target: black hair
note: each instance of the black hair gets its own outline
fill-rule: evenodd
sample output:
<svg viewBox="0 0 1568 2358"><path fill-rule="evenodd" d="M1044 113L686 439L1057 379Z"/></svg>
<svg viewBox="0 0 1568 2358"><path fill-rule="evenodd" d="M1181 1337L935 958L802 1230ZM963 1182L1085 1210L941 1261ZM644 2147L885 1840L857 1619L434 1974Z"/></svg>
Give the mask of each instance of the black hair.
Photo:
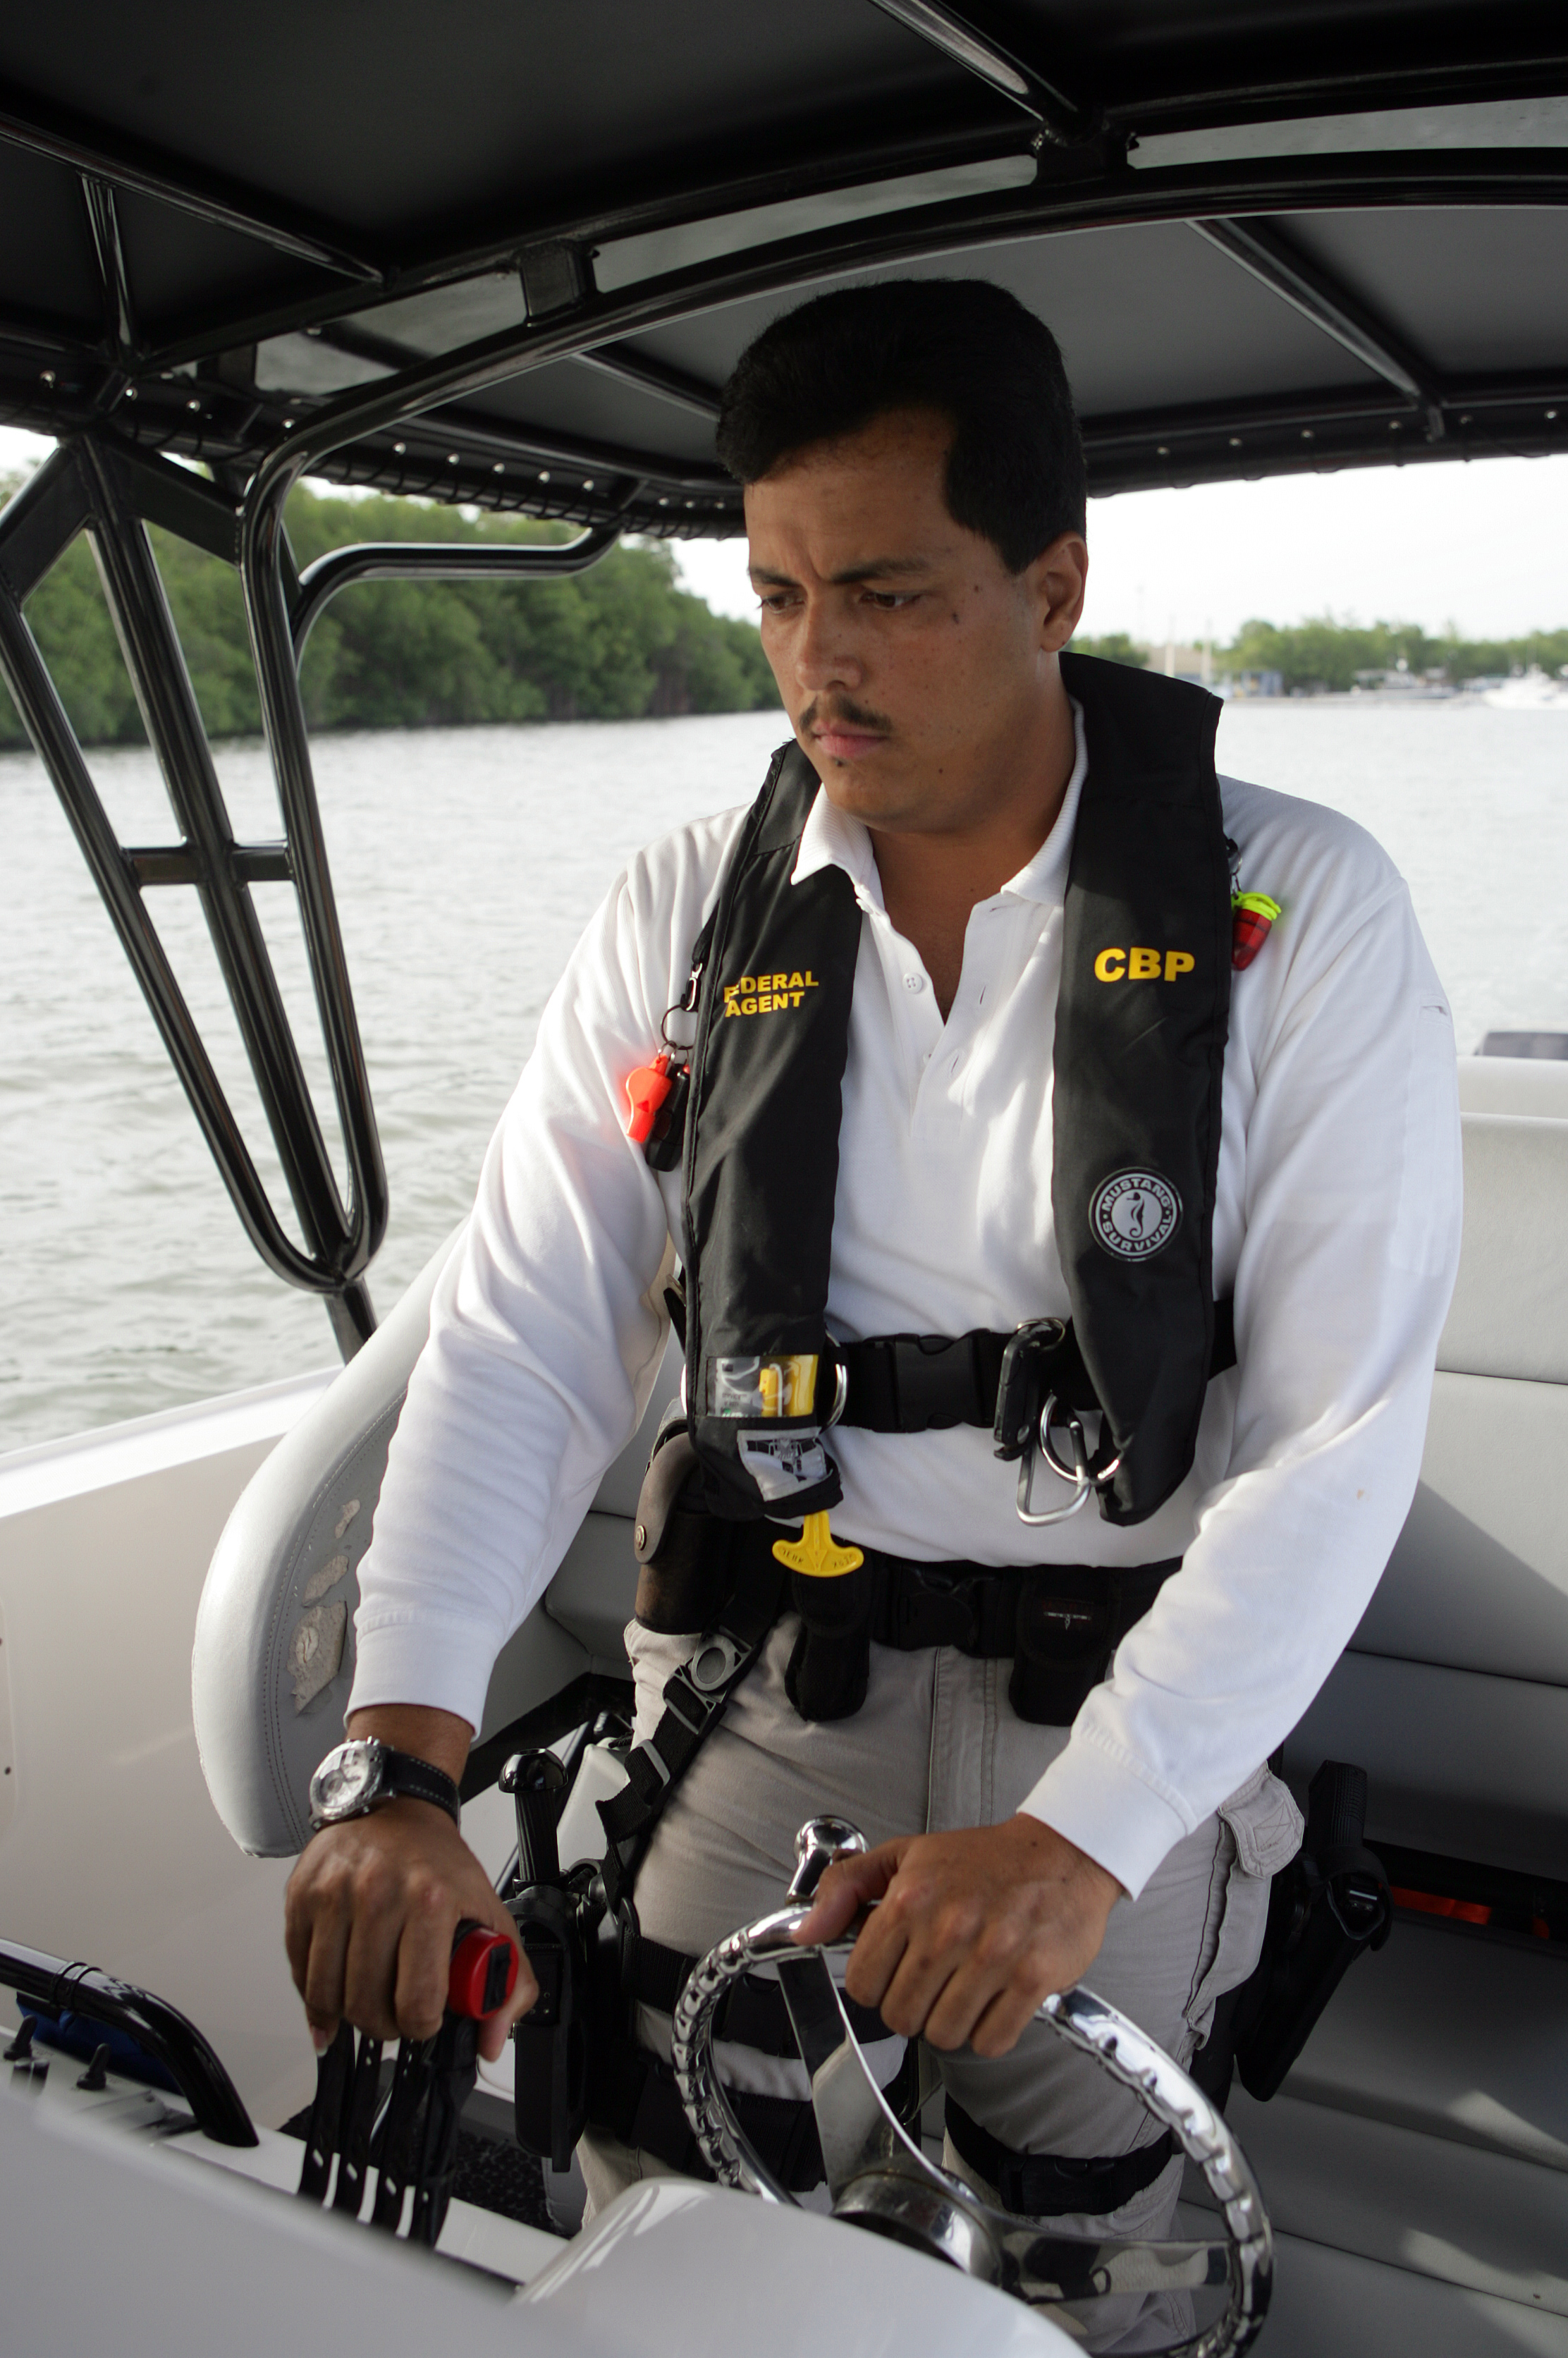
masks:
<svg viewBox="0 0 1568 2358"><path fill-rule="evenodd" d="M1080 437L1060 351L1049 329L1007 291L985 280L902 279L838 290L817 297L773 320L744 351L723 391L716 442L721 462L742 485L757 481L793 451L858 431L890 410L927 406L947 416L956 429L946 471L945 501L954 520L993 543L1011 572L1020 572L1061 533L1086 529L1087 479Z"/></svg>

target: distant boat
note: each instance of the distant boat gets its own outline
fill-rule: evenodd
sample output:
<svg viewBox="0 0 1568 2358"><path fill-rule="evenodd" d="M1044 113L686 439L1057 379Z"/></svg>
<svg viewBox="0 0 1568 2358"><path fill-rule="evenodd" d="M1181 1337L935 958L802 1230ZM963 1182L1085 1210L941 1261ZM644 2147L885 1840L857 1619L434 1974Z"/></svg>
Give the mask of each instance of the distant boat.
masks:
<svg viewBox="0 0 1568 2358"><path fill-rule="evenodd" d="M1489 707L1504 709L1535 709L1555 708L1568 711L1568 681L1552 678L1538 666L1531 666L1526 673L1483 690L1482 700Z"/></svg>

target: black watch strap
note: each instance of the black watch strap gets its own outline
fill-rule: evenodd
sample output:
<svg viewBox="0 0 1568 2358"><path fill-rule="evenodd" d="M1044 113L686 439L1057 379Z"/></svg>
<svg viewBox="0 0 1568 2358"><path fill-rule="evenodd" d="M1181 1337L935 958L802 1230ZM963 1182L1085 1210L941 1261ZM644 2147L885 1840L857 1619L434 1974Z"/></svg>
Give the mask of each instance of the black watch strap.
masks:
<svg viewBox="0 0 1568 2358"><path fill-rule="evenodd" d="M441 1769L419 1758L388 1747L384 1748L382 1791L387 1798L415 1798L440 1808L449 1815L455 1824L460 1824L460 1797L458 1784Z"/></svg>

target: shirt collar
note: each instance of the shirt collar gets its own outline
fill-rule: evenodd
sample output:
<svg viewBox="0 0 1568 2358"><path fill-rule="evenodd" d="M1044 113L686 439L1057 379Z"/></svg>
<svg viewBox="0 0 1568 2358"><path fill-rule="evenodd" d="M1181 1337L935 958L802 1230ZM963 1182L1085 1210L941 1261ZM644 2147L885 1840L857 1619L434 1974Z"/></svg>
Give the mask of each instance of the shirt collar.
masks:
<svg viewBox="0 0 1568 2358"><path fill-rule="evenodd" d="M883 895L870 832L861 821L838 808L820 790L813 802L805 825L791 882L797 884L832 864L848 874L861 906L883 911ZM1072 839L1087 763L1087 743L1081 707L1073 699L1076 758L1059 814L1048 836L1028 863L1001 887L1002 892L1043 905L1059 904L1064 899Z"/></svg>

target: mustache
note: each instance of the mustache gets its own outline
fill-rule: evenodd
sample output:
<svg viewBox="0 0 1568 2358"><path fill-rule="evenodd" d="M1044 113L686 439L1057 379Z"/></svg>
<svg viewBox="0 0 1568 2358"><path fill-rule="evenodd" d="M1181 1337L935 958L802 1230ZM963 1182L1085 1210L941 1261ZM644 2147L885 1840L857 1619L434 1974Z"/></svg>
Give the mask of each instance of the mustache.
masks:
<svg viewBox="0 0 1568 2358"><path fill-rule="evenodd" d="M825 726L838 726L891 735L892 729L891 719L842 697L829 699L813 699L800 716L798 726L802 732L809 734Z"/></svg>

